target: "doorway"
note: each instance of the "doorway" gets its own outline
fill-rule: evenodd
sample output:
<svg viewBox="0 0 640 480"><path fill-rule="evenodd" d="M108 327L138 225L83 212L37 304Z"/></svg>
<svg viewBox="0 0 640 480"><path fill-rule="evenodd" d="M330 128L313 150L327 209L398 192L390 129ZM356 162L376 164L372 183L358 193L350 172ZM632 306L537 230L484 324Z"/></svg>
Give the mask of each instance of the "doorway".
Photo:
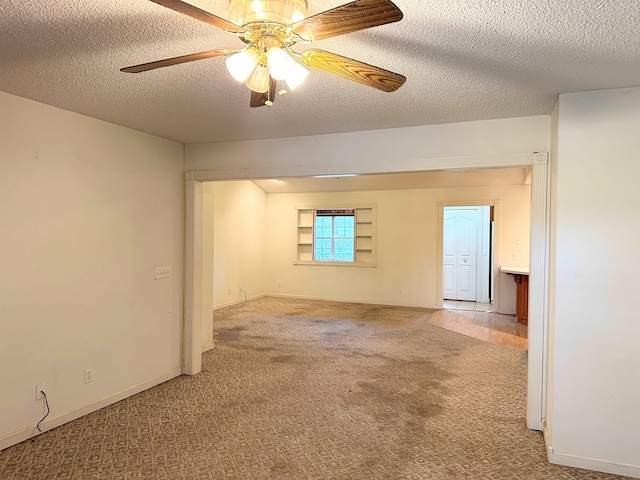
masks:
<svg viewBox="0 0 640 480"><path fill-rule="evenodd" d="M492 205L470 205L466 206L444 206L443 221L443 300L448 300L483 303L487 304L492 302L492 272L493 268L492 227Z"/></svg>
<svg viewBox="0 0 640 480"><path fill-rule="evenodd" d="M549 194L549 165L547 152L467 157L456 159L461 167L478 168L495 168L509 166L531 166L531 224L528 348L527 428L542 431L546 404L546 393L545 386L547 345L546 341L548 294L548 234L549 216L547 199ZM260 166L240 170L190 170L186 171L185 194L185 273L183 353L185 374L197 374L201 369L202 243L202 181L255 178L265 178L265 172ZM498 200L481 201L477 203L468 201L458 202L449 200L438 204L440 220L436 223L438 247L437 262L442 262L442 215L444 206L474 205L494 205L494 246L495 258L499 258L500 228L500 209ZM451 169L453 164L451 158L429 160L429 168L422 168L421 171L430 171ZM268 179L277 173L284 177L288 172L301 173L296 168L283 166L281 171L274 169ZM436 268L438 295L442 290L442 264ZM499 282L495 282L492 296L494 304L500 304ZM493 279L498 278L499 271L496 260L493 266ZM364 173L389 173L384 170ZM398 164L391 164L393 169L399 169ZM441 301L438 308L442 308Z"/></svg>

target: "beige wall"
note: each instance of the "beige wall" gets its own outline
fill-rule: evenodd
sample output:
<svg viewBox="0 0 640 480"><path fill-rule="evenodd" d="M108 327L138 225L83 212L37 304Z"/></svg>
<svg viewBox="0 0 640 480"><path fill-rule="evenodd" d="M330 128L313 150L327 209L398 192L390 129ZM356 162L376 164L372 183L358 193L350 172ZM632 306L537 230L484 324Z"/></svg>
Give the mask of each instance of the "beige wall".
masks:
<svg viewBox="0 0 640 480"><path fill-rule="evenodd" d="M515 238L521 238L522 242L519 246L522 265L528 265L530 185L478 187L361 192L297 194L271 194L267 196L267 292L273 294L435 308L442 299L437 287L438 267L437 245L438 241L438 220L439 202L498 200L500 213L499 240L501 247L498 259L499 264L513 264L511 254L515 246ZM312 205L360 204L375 203L377 208L377 268L346 266L294 265L296 220L294 206ZM515 308L515 284L512 279L506 279L504 300L506 309Z"/></svg>
<svg viewBox="0 0 640 480"><path fill-rule="evenodd" d="M0 92L0 371L0 447L28 438L44 412L43 402L35 399L35 385L43 382L52 408L45 425L49 427L179 373L181 362L182 278L183 258L183 146L169 141L20 98ZM160 266L171 266L172 278L154 281L154 268ZM93 368L93 383L84 384L84 369Z"/></svg>
<svg viewBox="0 0 640 480"><path fill-rule="evenodd" d="M551 236L553 264L551 270L555 294L550 305L551 334L549 346L553 356L549 409L553 419L549 435L553 461L640 477L640 348L640 322L633 302L640 290L640 254L637 247L639 235L640 191L637 184L640 177L640 88L560 95L558 112L556 165L552 172L552 211L555 215Z"/></svg>
<svg viewBox="0 0 640 480"><path fill-rule="evenodd" d="M213 307L218 308L236 303L244 299L239 288L245 289L249 298L264 294L265 290L266 234L266 194L252 182L242 181L238 182L212 182L213 197Z"/></svg>

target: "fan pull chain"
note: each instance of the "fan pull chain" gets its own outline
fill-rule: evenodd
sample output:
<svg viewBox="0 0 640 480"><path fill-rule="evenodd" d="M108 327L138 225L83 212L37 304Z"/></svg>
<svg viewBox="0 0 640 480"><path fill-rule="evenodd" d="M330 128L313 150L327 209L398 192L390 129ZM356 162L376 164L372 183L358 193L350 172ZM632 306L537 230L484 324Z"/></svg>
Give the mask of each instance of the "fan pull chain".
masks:
<svg viewBox="0 0 640 480"><path fill-rule="evenodd" d="M281 83L280 84L279 95L284 95L288 93L286 89L284 87L284 80L280 80Z"/></svg>
<svg viewBox="0 0 640 480"><path fill-rule="evenodd" d="M274 104L273 103L270 99L271 87L271 77L269 80L269 86L267 92L267 100L265 101L265 105L269 107L270 107Z"/></svg>

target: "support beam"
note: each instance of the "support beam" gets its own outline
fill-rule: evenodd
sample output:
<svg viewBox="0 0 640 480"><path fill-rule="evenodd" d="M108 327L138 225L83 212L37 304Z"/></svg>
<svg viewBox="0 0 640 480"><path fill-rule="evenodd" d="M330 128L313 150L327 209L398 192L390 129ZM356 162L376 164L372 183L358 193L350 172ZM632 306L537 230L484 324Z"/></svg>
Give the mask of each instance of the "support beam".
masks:
<svg viewBox="0 0 640 480"><path fill-rule="evenodd" d="M530 264L529 290L528 337L528 365L527 428L542 431L545 405L545 379L547 346L546 339L548 304L548 189L549 174L548 153L534 153L534 163L532 167L531 201Z"/></svg>
<svg viewBox="0 0 640 480"><path fill-rule="evenodd" d="M202 182L190 180L188 174L185 186L185 203L186 207L185 218L185 273L183 347L183 374L194 375L201 371L202 340L202 269L203 263L202 246L202 207L203 203Z"/></svg>

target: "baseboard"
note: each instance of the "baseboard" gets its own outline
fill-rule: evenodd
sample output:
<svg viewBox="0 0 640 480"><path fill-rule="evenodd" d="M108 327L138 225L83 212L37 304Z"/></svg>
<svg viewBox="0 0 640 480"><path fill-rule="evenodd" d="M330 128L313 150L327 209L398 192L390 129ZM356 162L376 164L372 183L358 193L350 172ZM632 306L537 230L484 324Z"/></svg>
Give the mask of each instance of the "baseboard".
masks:
<svg viewBox="0 0 640 480"><path fill-rule="evenodd" d="M313 300L346 303L369 304L374 305L393 306L397 306L414 308L437 309L439 308L437 306L419 305L411 304L407 303L407 304L389 301L377 301L373 300L351 299L326 297L299 295L268 293L265 296L279 298L285 298L305 300Z"/></svg>
<svg viewBox="0 0 640 480"><path fill-rule="evenodd" d="M213 349L214 347L214 342L213 340L208 344L203 346L202 349L202 353L204 353L208 351Z"/></svg>
<svg viewBox="0 0 640 480"><path fill-rule="evenodd" d="M213 311L219 310L231 307L242 304L245 302L245 298L238 300L233 300L233 301L218 305L213 306ZM247 297L246 301L249 301L257 299L269 295L265 293L260 293L262 294L259 294Z"/></svg>
<svg viewBox="0 0 640 480"><path fill-rule="evenodd" d="M91 413L136 394L165 382L182 374L182 368L176 368L150 380L110 396L104 399L68 413L46 420L40 424L42 432L38 431L35 426L9 435L0 439L0 450L4 449L21 442L27 440L40 434Z"/></svg>
<svg viewBox="0 0 640 480"><path fill-rule="evenodd" d="M545 446L545 447L547 454L547 459L549 463L554 463L552 462L553 454L553 449L552 449L549 435L546 423L547 422L543 421L543 435Z"/></svg>
<svg viewBox="0 0 640 480"><path fill-rule="evenodd" d="M553 464L585 469L595 471L636 478L640 478L640 466L636 465L622 464L617 463L606 460L579 456L562 452L554 451L550 443L550 440L545 423L543 432L548 461Z"/></svg>

